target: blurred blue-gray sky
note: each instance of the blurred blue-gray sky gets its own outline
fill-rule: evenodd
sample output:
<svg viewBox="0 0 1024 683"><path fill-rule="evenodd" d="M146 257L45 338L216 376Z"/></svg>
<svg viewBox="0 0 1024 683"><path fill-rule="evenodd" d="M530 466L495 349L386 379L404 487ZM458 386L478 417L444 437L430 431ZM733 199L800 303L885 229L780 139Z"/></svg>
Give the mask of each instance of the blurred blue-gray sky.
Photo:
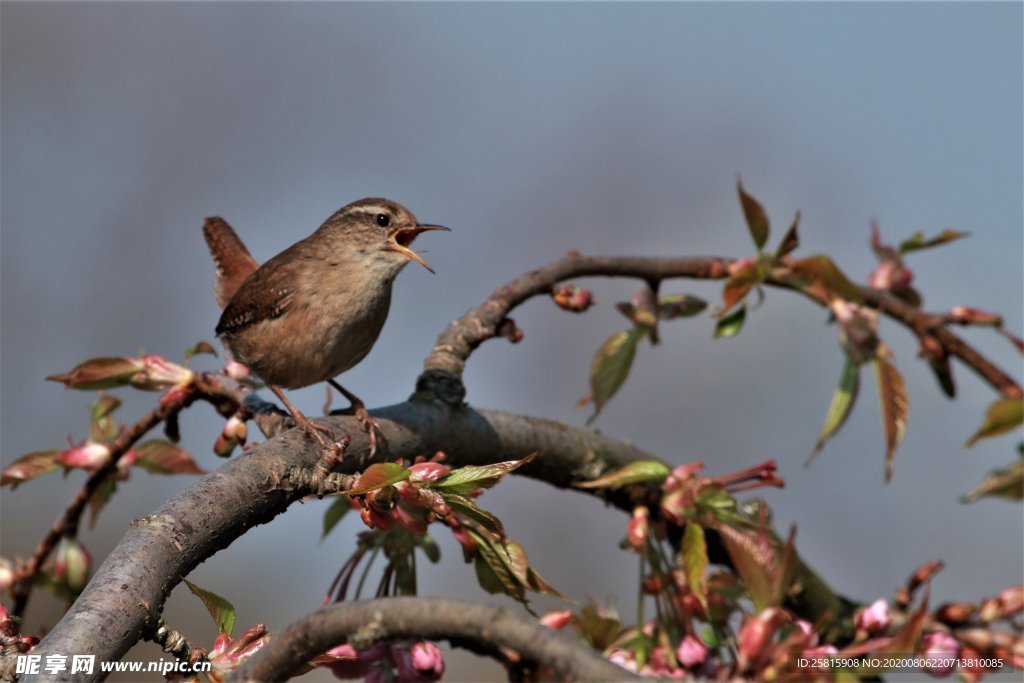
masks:
<svg viewBox="0 0 1024 683"><path fill-rule="evenodd" d="M777 238L799 208L804 253L829 251L849 274L863 281L875 263L867 244L869 218L877 218L890 241L951 226L973 232L969 239L910 260L930 310L961 304L998 308L1018 334L1022 327L1022 5L1018 3L283 4L271 3L3 3L0 9L2 97L0 290L0 453L4 461L86 435L88 397L41 380L90 356L155 352L174 358L199 338L211 339L218 312L210 290L213 270L199 231L204 216L220 214L235 226L260 261L307 234L339 206L362 196L388 196L454 231L420 240L437 275L409 268L397 285L391 318L374 352L343 380L372 406L404 400L437 332L499 284L572 248L591 253L748 255L752 251L734 193L737 172L772 215ZM631 378L595 425L679 462L703 458L714 474L773 457L788 488L767 494L782 529L798 522L801 552L838 589L860 600L886 595L920 563L942 557L948 564L933 586L938 599L975 600L1023 577L1021 507L989 500L962 507L956 498L1013 456L1009 437L962 450L994 393L961 367L957 402L941 398L911 336L891 324L882 327L911 389L911 419L892 485L884 486L877 400L867 389L851 421L811 468L803 468L841 368L841 355L824 313L787 293L772 291L738 339L712 342L709 320L666 326L663 346L641 349ZM586 387L590 356L604 337L624 325L612 304L632 295L633 283L596 281L597 308L578 318L537 300L514 316L527 335L518 347L491 341L474 354L466 375L471 403L584 423L572 405ZM626 519L586 498L515 480L484 496L546 577L573 597L612 596L631 615L635 561L615 548ZM240 626L266 620L276 630L314 607L351 545L355 519L318 547L322 503L297 507L202 565L194 577L240 604ZM2 492L3 556L27 555L82 480L77 473ZM132 520L191 482L136 474L84 539L97 558L106 554ZM426 572L426 592L480 595L455 546L442 542L448 563ZM184 421L185 444L208 469L220 464L209 452L220 422L200 405ZM174 593L168 621L205 643L214 637L197 601ZM999 337L969 331L964 335L1019 378L1021 361ZM295 393L299 406L316 414L324 398L320 387ZM120 418L132 420L155 398L130 396ZM39 598L30 626L53 621L54 603ZM665 287L715 297L719 286L684 282ZM455 680L482 675L458 661Z"/></svg>

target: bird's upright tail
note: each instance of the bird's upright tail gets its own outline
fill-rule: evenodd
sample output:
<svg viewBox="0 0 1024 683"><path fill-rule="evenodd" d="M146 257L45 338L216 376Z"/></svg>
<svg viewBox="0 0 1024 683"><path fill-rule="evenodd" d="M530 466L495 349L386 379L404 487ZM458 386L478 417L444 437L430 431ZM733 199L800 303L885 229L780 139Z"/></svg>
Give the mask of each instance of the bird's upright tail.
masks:
<svg viewBox="0 0 1024 683"><path fill-rule="evenodd" d="M258 265L234 230L224 219L215 216L205 219L203 227L203 233L216 267L216 275L214 283L214 294L222 310L233 297L243 282L257 269Z"/></svg>

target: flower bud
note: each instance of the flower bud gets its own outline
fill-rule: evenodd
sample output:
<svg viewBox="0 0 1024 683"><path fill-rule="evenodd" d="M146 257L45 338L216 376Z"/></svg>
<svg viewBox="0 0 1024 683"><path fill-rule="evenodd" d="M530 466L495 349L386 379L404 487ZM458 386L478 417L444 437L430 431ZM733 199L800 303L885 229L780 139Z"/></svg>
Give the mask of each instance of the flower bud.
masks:
<svg viewBox="0 0 1024 683"><path fill-rule="evenodd" d="M408 468L412 473L409 480L416 482L433 483L446 475L451 471L451 467L435 462L422 462L413 465Z"/></svg>
<svg viewBox="0 0 1024 683"><path fill-rule="evenodd" d="M141 389L152 390L175 386L180 386L190 383L193 379L194 373L189 369L171 362L161 356L151 354L142 356L143 372L132 378L132 384Z"/></svg>
<svg viewBox="0 0 1024 683"><path fill-rule="evenodd" d="M579 313L583 312L593 305L592 293L588 290L582 289L577 286L570 284L553 289L552 296L555 303L561 308L568 311Z"/></svg>
<svg viewBox="0 0 1024 683"><path fill-rule="evenodd" d="M445 663L441 651L435 644L428 642L416 642L408 651L408 660L411 664L411 668L417 676L417 680L426 681L439 681L445 671Z"/></svg>
<svg viewBox="0 0 1024 683"><path fill-rule="evenodd" d="M229 378L240 382L246 380L250 374L249 368L245 365L234 360L228 360L225 365L225 372Z"/></svg>
<svg viewBox="0 0 1024 683"><path fill-rule="evenodd" d="M627 526L627 540L630 546L639 551L642 552L646 549L649 532L649 509L645 506L640 505L634 508L632 516Z"/></svg>
<svg viewBox="0 0 1024 683"><path fill-rule="evenodd" d="M565 610L563 611L556 611L550 612L542 616L539 621L543 625L554 630L560 630L568 624L572 616L572 610Z"/></svg>
<svg viewBox="0 0 1024 683"><path fill-rule="evenodd" d="M928 674L938 677L948 676L955 668L955 658L960 649L958 641L949 634L944 632L932 632L922 637L922 653L928 665L920 667Z"/></svg>
<svg viewBox="0 0 1024 683"><path fill-rule="evenodd" d="M676 651L676 655L677 659L682 666L688 669L693 669L701 665L707 660L708 654L708 648L700 638L692 634L686 634L682 639Z"/></svg>
<svg viewBox="0 0 1024 683"><path fill-rule="evenodd" d="M106 463L110 456L110 449L104 444L95 442L91 440L85 440L79 444L61 452L59 457L62 464L69 468L81 468L91 472L97 470Z"/></svg>
<svg viewBox="0 0 1024 683"><path fill-rule="evenodd" d="M891 621L889 616L888 605L884 599L880 598L868 606L860 610L855 614L854 621L855 626L858 632L870 636L879 634L889 627Z"/></svg>
<svg viewBox="0 0 1024 683"><path fill-rule="evenodd" d="M91 559L85 547L74 538L62 537L57 549L53 565L54 576L75 594L80 593L88 581L91 569Z"/></svg>

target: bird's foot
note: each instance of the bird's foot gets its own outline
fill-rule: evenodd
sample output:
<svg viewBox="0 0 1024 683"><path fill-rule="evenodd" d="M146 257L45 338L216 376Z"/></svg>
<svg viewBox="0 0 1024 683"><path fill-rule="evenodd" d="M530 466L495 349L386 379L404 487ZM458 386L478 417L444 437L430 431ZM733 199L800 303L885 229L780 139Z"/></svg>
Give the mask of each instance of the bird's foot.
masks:
<svg viewBox="0 0 1024 683"><path fill-rule="evenodd" d="M370 450L369 454L371 458L375 455L377 450L378 438L382 442L386 444L386 439L377 421L373 419L366 407L361 402L352 406L354 415L360 423L367 434Z"/></svg>

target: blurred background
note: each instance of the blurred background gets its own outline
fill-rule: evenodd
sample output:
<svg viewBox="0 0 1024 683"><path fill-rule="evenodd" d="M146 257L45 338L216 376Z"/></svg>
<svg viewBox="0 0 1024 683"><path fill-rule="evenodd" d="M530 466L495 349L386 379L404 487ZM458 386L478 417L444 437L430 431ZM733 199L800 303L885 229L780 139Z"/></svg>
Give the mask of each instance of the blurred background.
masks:
<svg viewBox="0 0 1024 683"><path fill-rule="evenodd" d="M827 251L851 277L864 282L876 263L868 247L869 220L876 217L888 242L949 227L971 231L970 239L909 257L929 311L970 304L1003 312L1010 331L1022 330L1022 7L1019 3L863 4L126 4L2 3L2 191L0 453L5 465L23 454L86 438L92 396L42 380L91 356L157 353L179 361L185 348L212 335L219 313L211 292L213 269L199 230L205 216L224 215L261 262L310 232L338 207L363 196L386 196L454 232L424 236L418 243L438 275L411 266L398 280L390 319L372 354L342 380L372 407L404 401L438 332L499 285L574 248L587 253L748 256L754 253L735 194L737 173L773 218L772 246L801 209L801 255ZM881 328L909 385L912 412L892 483L885 486L878 401L868 375L852 419L810 468L804 468L839 376L843 358L824 311L787 292L772 290L737 339L714 341L708 317L667 324L660 347L641 347L631 377L594 426L678 463L702 459L713 476L774 457L788 486L764 493L782 530L797 523L799 551L836 589L860 601L887 596L921 563L942 558L947 566L933 584L933 600L978 600L1023 579L1021 506L999 501L957 502L990 471L1013 461L1016 436L962 448L996 394L959 365L957 400L942 397L910 334L888 322ZM515 312L524 342L489 341L472 356L465 377L471 404L583 423L573 404L586 390L590 358L603 339L626 324L613 305L638 289L632 281L592 281L599 307L575 317L540 299ZM354 516L319 544L324 501L298 505L203 564L190 578L239 606L237 632L261 620L277 631L317 606L362 526ZM617 549L627 518L586 497L514 478L483 497L552 585L577 599L597 597L633 615L636 558ZM80 470L2 492L2 556L27 556L84 479ZM98 563L128 527L195 479L135 473L83 538ZM458 548L441 529L442 565L421 564L421 592L484 598ZM184 444L207 470L222 463L209 451L223 424L206 405L195 405L183 418ZM167 604L167 622L200 644L212 645L214 628L200 603L180 585ZM1018 378L1021 358L996 334L969 330L963 335ZM504 679L497 667L465 655L449 657L450 680ZM38 633L56 622L60 603L37 592L26 629ZM121 421L132 422L153 404L157 395L122 391ZM662 289L718 300L721 284L673 282ZM291 393L301 410L319 415L324 388ZM156 647L140 646L131 657L157 659ZM217 368L217 359L199 357L195 367ZM536 610L559 608L539 598Z"/></svg>

